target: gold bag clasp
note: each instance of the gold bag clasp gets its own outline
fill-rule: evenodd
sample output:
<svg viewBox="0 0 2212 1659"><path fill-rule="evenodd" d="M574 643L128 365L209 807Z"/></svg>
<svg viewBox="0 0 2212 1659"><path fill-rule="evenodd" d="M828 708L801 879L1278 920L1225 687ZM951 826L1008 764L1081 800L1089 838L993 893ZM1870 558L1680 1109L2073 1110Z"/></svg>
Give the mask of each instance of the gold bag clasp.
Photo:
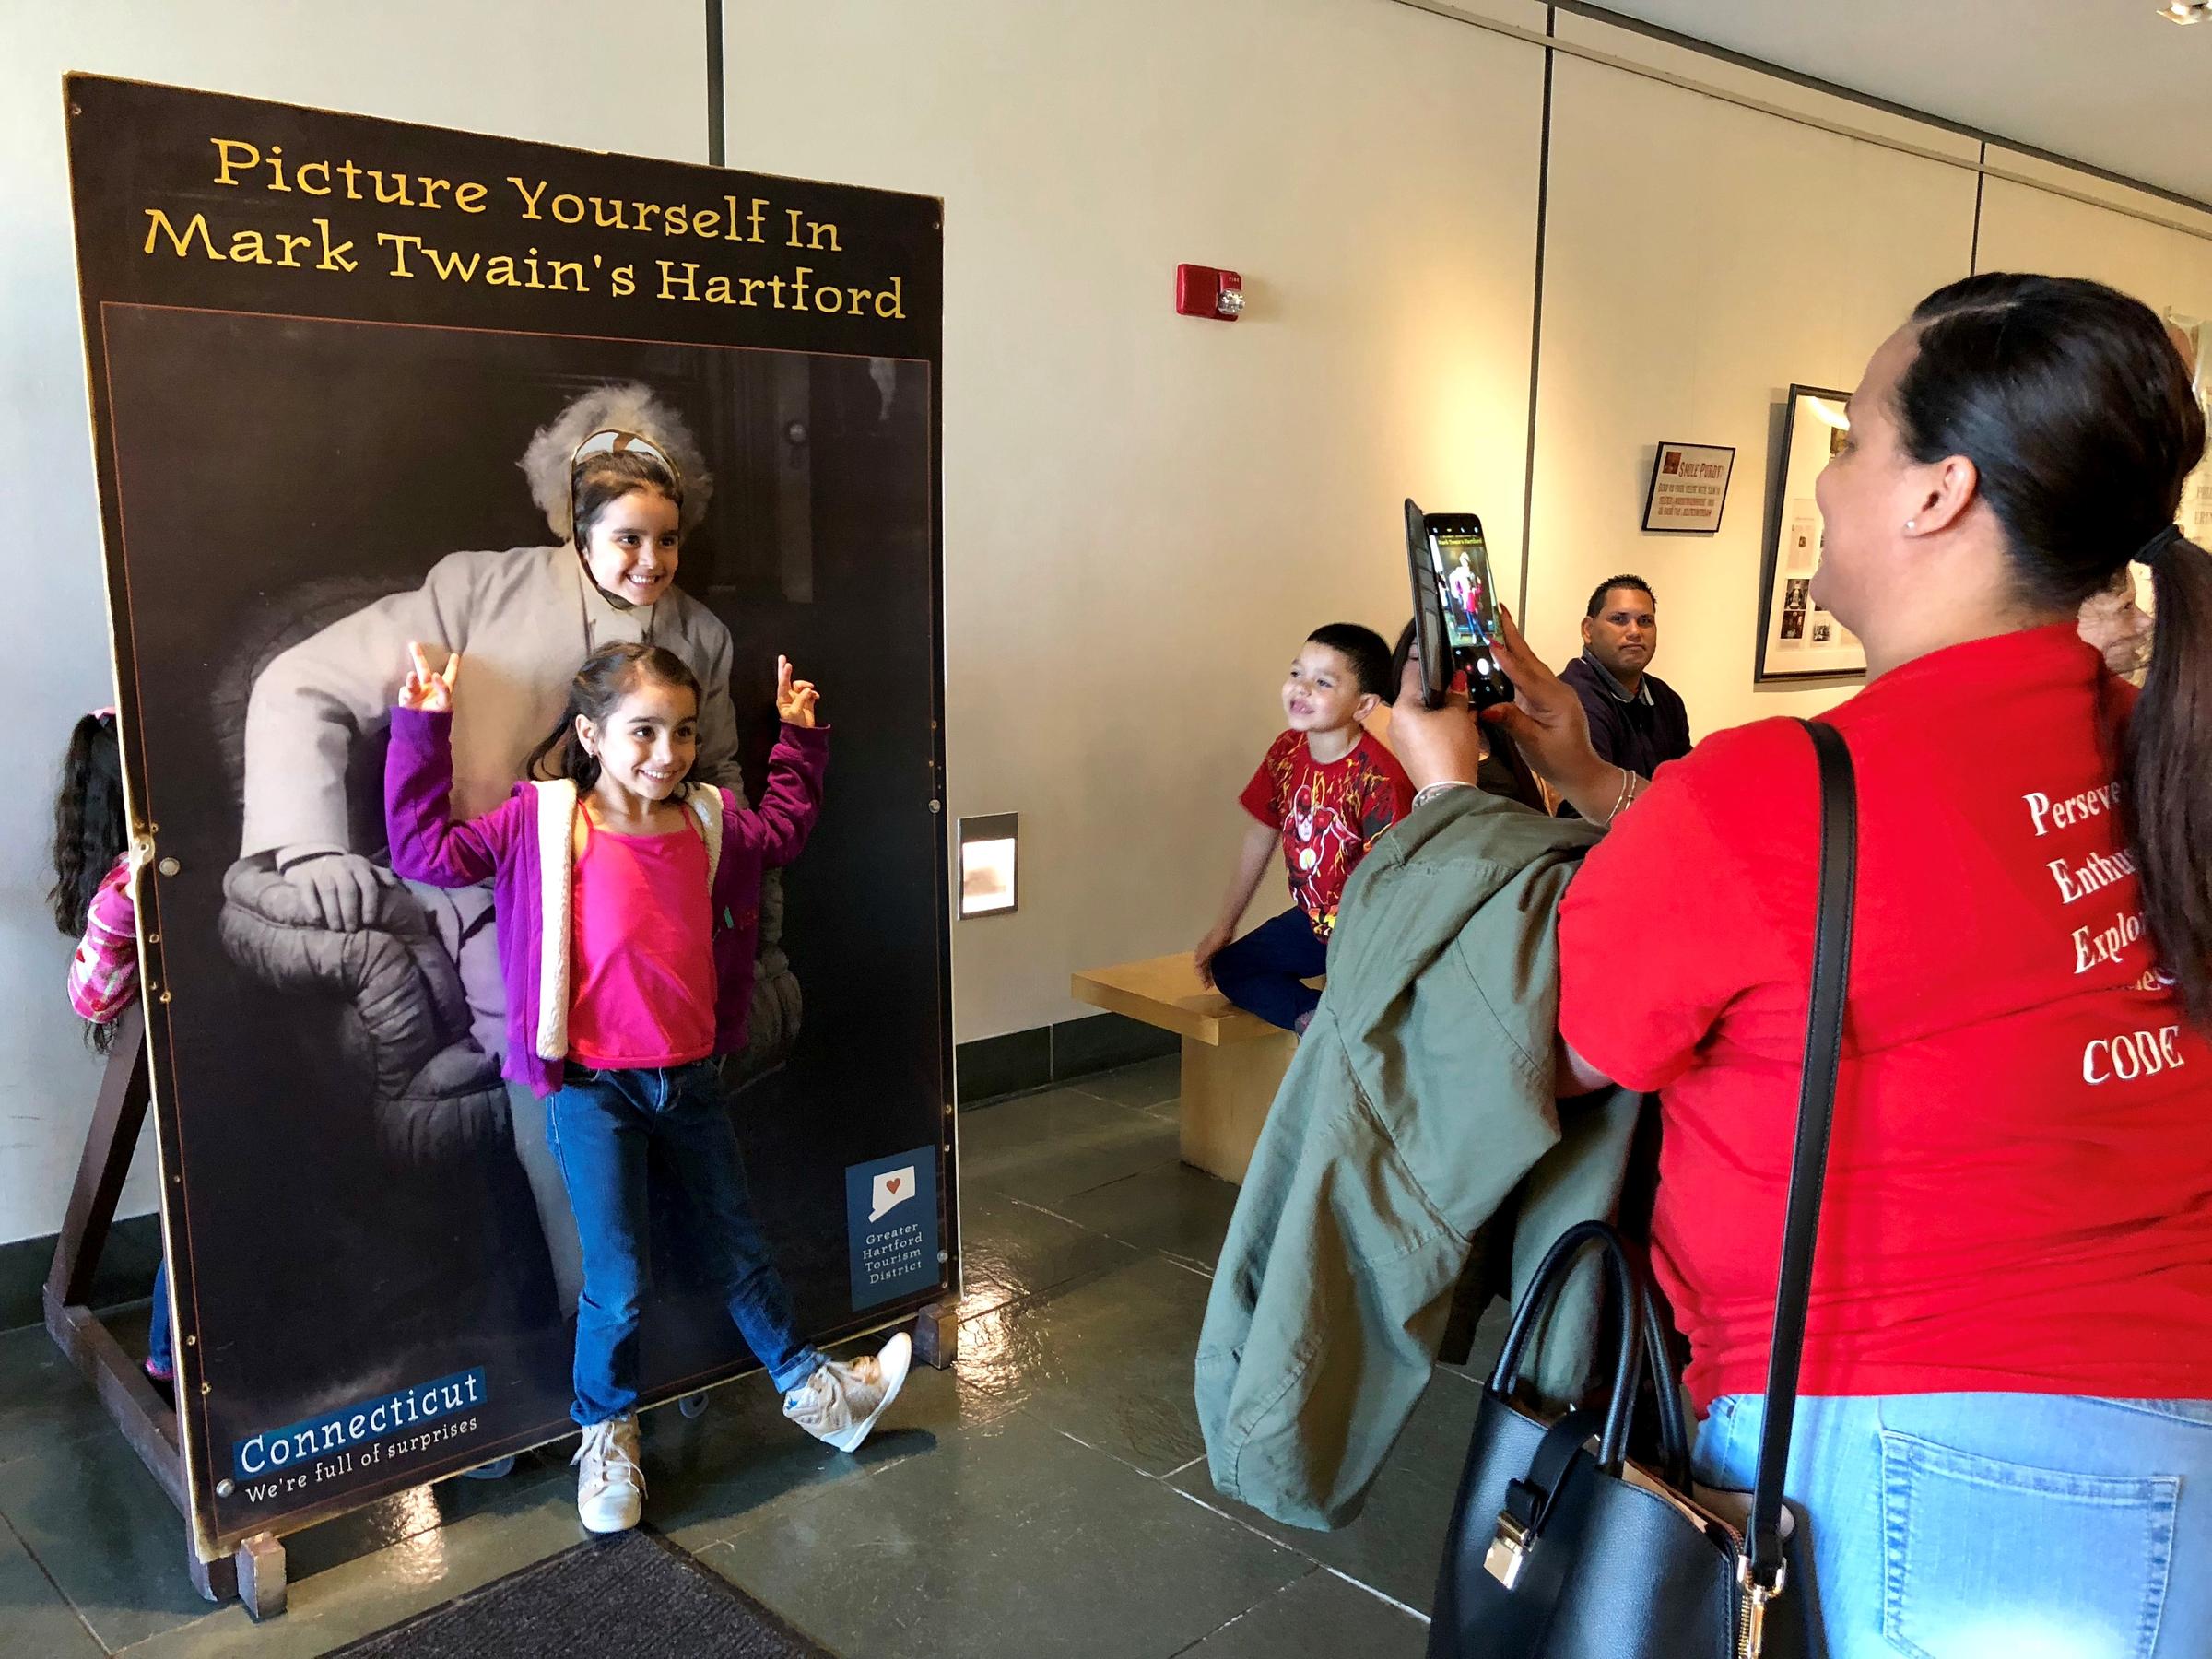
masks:
<svg viewBox="0 0 2212 1659"><path fill-rule="evenodd" d="M1509 1591L1515 1587L1525 1565L1529 1545L1529 1530L1509 1513L1500 1512L1494 1536L1486 1554L1485 1568L1490 1576Z"/></svg>

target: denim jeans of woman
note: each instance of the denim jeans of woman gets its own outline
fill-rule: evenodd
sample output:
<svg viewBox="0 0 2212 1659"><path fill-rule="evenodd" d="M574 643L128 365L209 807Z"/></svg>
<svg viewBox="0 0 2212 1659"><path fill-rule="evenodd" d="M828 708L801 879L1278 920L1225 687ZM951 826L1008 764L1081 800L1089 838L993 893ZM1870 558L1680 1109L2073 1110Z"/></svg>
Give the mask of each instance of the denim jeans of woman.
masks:
<svg viewBox="0 0 2212 1659"><path fill-rule="evenodd" d="M1831 1659L2199 1659L2212 1654L2212 1402L2112 1400L2011 1393L1801 1399L1794 1425L1786 1491L1809 1517L1815 1584ZM1717 1400L1696 1439L1696 1477L1701 1484L1741 1490L1752 1486L1764 1407L1758 1396Z"/></svg>
<svg viewBox="0 0 2212 1659"><path fill-rule="evenodd" d="M657 1144L665 1155L657 1166L681 1179L700 1231L695 1245L739 1331L781 1393L800 1385L824 1362L821 1355L800 1339L788 1291L773 1263L750 1202L736 1138L721 1089L716 1062L704 1061L685 1066L623 1070L568 1066L562 1088L547 1103L547 1138L568 1189L582 1247L582 1288L577 1304L573 1418L583 1426L625 1414L638 1402L640 1307L647 1278L648 1149Z"/></svg>

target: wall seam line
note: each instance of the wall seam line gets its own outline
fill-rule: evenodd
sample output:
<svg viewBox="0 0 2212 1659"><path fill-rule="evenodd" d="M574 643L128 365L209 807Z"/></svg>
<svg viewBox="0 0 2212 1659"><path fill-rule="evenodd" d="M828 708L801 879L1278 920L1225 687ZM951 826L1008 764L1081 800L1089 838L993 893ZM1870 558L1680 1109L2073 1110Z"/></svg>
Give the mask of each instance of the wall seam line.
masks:
<svg viewBox="0 0 2212 1659"><path fill-rule="evenodd" d="M704 0L706 37L707 159L709 164L717 167L726 165L724 27L723 0Z"/></svg>
<svg viewBox="0 0 2212 1659"><path fill-rule="evenodd" d="M1524 476L1522 552L1514 617L1524 629L1527 627L1526 604L1533 557L1533 505L1537 447L1536 426L1542 350L1541 345L1547 227L1548 178L1554 87L1552 50L1545 51L1539 146L1539 170L1535 224L1528 405L1524 431ZM1547 35L1553 27L1557 8L1547 6Z"/></svg>
<svg viewBox="0 0 2212 1659"><path fill-rule="evenodd" d="M1970 275L1980 274L1979 241L1982 225L1983 202L1987 176L1985 172L1977 176L1972 235L1970 252ZM1982 159L1986 162L1988 146L1985 139L1981 146Z"/></svg>
<svg viewBox="0 0 2212 1659"><path fill-rule="evenodd" d="M1781 120L1946 167L2006 182L2100 208L2210 242L2212 230L1987 162L1989 143L2211 217L2212 205L2005 136L1968 131L1926 112L1884 105L1863 95L1810 82L1777 66L1742 59L1686 38L1679 44L1775 77L1980 141L1983 159L1974 160L1721 88L1572 41L1556 39L1505 21L1467 12L1445 0L1388 0L1394 4ZM1588 6L1568 6L1577 14L1627 29L1629 23ZM1650 37L1650 29L1630 29Z"/></svg>

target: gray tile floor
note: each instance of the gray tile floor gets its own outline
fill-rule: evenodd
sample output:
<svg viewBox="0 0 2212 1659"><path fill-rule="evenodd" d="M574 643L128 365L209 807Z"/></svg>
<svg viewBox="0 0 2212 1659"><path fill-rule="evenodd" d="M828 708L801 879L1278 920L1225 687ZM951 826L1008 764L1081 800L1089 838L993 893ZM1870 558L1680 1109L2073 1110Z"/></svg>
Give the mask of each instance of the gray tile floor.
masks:
<svg viewBox="0 0 2212 1659"><path fill-rule="evenodd" d="M871 1444L849 1459L794 1434L757 1377L720 1389L700 1420L660 1410L645 1419L649 1520L847 1659L1065 1655L1135 1659L1415 1655L1478 1391L1464 1371L1441 1370L1358 1524L1330 1535L1282 1527L1213 1493L1191 1401L1191 1354L1235 1190L1177 1162L1175 1062L1168 1059L961 1114L966 1278L958 1367L950 1373L919 1370ZM317 1654L565 1547L578 1539L566 1445L529 1455L508 1480L424 1487L288 1540L291 1611L265 1626L196 1600L184 1574L179 1520L41 1330L0 1334L0 1659Z"/></svg>

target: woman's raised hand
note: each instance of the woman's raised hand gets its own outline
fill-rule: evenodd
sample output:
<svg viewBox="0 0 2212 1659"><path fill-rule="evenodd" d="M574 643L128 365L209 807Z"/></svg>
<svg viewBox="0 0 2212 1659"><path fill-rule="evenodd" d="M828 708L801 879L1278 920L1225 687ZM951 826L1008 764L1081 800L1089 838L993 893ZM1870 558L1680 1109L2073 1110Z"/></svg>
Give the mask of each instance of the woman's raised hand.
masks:
<svg viewBox="0 0 2212 1659"><path fill-rule="evenodd" d="M811 681L794 681L793 668L787 658L779 655L776 705L780 718L786 724L805 727L815 727L818 691Z"/></svg>
<svg viewBox="0 0 2212 1659"><path fill-rule="evenodd" d="M1463 696L1449 697L1442 707L1431 710L1422 703L1423 674L1418 652L1406 664L1398 696L1391 710L1388 743L1417 790L1440 782L1475 782L1483 756L1483 738Z"/></svg>
<svg viewBox="0 0 2212 1659"><path fill-rule="evenodd" d="M1498 606L1500 638L1495 642L1494 655L1516 690L1513 702L1485 709L1481 719L1510 735L1531 768L1558 792L1571 799L1592 787L1592 781L1618 782L1618 769L1607 766L1592 746L1587 717L1574 690L1532 652L1506 606Z"/></svg>
<svg viewBox="0 0 2212 1659"><path fill-rule="evenodd" d="M409 642L410 669L399 693L398 707L423 712L451 712L453 691L459 670L458 653L450 653L443 671L434 671L430 666L423 646L417 642Z"/></svg>

